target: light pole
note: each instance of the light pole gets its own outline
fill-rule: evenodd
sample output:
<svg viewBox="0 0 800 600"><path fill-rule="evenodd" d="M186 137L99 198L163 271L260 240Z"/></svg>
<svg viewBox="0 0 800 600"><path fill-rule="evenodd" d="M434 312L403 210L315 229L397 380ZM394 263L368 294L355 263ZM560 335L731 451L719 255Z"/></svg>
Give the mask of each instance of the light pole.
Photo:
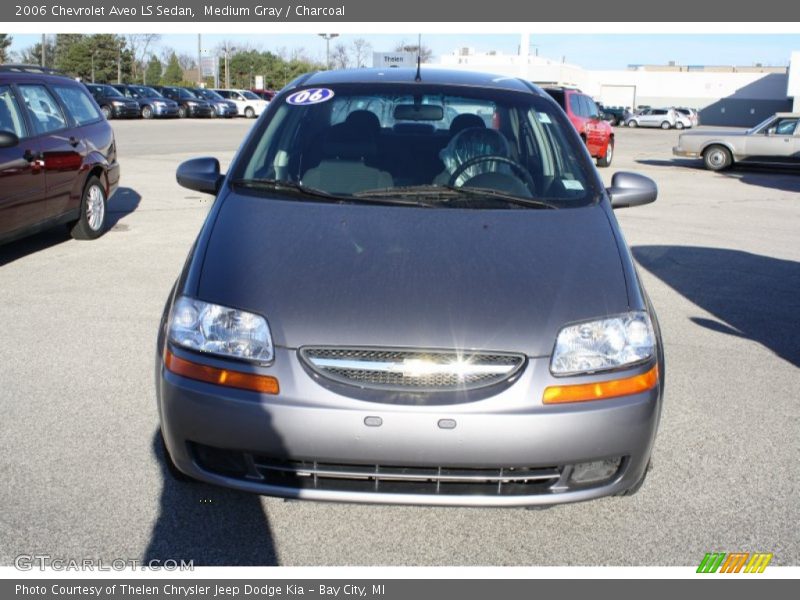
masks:
<svg viewBox="0 0 800 600"><path fill-rule="evenodd" d="M121 52L123 44L124 43L120 40L118 47L117 73L117 83L121 85Z"/></svg>
<svg viewBox="0 0 800 600"><path fill-rule="evenodd" d="M96 50L92 50L91 55L91 82L95 84L95 56Z"/></svg>
<svg viewBox="0 0 800 600"><path fill-rule="evenodd" d="M320 33L319 36L326 40L326 68L330 70L331 69L330 56L330 40L335 38L339 36L339 34L333 33L328 34Z"/></svg>
<svg viewBox="0 0 800 600"><path fill-rule="evenodd" d="M228 40L225 43L225 85L226 89L230 89L230 75L229 60L229 56L231 52L236 50L236 48L228 45Z"/></svg>

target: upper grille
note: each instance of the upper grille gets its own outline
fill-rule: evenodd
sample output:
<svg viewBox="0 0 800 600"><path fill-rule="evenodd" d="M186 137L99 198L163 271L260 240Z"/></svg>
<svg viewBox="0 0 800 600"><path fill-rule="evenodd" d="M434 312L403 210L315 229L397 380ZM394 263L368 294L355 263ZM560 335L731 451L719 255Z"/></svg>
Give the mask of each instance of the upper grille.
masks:
<svg viewBox="0 0 800 600"><path fill-rule="evenodd" d="M489 386L511 378L524 364L525 356L516 354L479 352L473 353L468 352L355 348L316 347L300 349L300 356L311 369L320 375L335 381L362 387L425 391L443 391L459 389L473 389Z"/></svg>

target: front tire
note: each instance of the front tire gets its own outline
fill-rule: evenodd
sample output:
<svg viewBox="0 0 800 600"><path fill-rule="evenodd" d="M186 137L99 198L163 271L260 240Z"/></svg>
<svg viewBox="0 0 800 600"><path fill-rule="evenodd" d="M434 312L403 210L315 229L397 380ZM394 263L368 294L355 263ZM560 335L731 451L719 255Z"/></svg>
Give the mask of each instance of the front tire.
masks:
<svg viewBox="0 0 800 600"><path fill-rule="evenodd" d="M709 170L716 171L720 171L728 168L733 164L733 159L730 150L721 145L712 145L703 152L703 159L705 167Z"/></svg>
<svg viewBox="0 0 800 600"><path fill-rule="evenodd" d="M676 121L675 127L677 130L681 130L684 129L684 125L682 122L678 121L677 123Z"/></svg>
<svg viewBox="0 0 800 600"><path fill-rule="evenodd" d="M110 120L112 117L112 111L110 107L106 105L102 105L104 106L101 106L101 112L106 120Z"/></svg>
<svg viewBox="0 0 800 600"><path fill-rule="evenodd" d="M82 197L80 209L80 217L71 230L71 234L74 239L83 240L97 239L103 232L106 224L107 208L107 200L105 190L101 181L93 175L87 182Z"/></svg>
<svg viewBox="0 0 800 600"><path fill-rule="evenodd" d="M247 107L244 112L245 117L248 118L254 118L255 116L255 112L253 108L251 107Z"/></svg>
<svg viewBox="0 0 800 600"><path fill-rule="evenodd" d="M142 108L141 113L142 118L147 119L152 119L153 117L153 111L151 107L147 105Z"/></svg>
<svg viewBox="0 0 800 600"><path fill-rule="evenodd" d="M613 138L609 140L605 154L605 155L597 159L597 167L609 167L613 159L614 151L614 142Z"/></svg>
<svg viewBox="0 0 800 600"><path fill-rule="evenodd" d="M662 130L669 130L671 127L670 123L667 121L663 121L660 126Z"/></svg>
<svg viewBox="0 0 800 600"><path fill-rule="evenodd" d="M187 108L184 106L180 106L178 110L178 117L182 119L187 117Z"/></svg>
<svg viewBox="0 0 800 600"><path fill-rule="evenodd" d="M627 126L630 128L637 128L638 126L638 122L635 120L630 120L629 122L628 120Z"/></svg>

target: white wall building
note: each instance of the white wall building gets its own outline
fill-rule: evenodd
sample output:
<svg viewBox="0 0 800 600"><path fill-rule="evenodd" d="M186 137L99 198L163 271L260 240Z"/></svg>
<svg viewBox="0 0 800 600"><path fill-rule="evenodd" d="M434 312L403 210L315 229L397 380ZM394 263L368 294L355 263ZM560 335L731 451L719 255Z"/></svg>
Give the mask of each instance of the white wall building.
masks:
<svg viewBox="0 0 800 600"><path fill-rule="evenodd" d="M523 78L543 85L552 84L578 87L608 106L687 106L701 109L701 122L711 125L727 125L748 126L756 124L775 112L791 110L794 98L794 110L800 110L800 52L793 52L788 72L772 69L747 68L747 72L708 67L689 67L682 70L678 67L653 70L643 67L620 70L589 71L577 65L528 54L477 53L472 48L460 48L450 54L441 56L439 64L427 66L482 71ZM528 47L527 36L522 36L521 49Z"/></svg>

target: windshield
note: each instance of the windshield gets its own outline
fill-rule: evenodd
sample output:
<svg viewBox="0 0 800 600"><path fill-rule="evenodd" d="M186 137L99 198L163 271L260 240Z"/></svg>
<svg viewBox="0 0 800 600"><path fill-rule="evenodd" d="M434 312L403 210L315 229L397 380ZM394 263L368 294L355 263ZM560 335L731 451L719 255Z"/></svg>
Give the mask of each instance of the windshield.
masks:
<svg viewBox="0 0 800 600"><path fill-rule="evenodd" d="M412 198L419 203L446 199L446 205L471 208L498 207L498 202L487 202L486 197L543 200L554 207L581 206L594 202L600 194L593 169L569 123L556 105L545 99L525 93L459 87L451 89L422 85L343 86L295 92L281 99L277 109L251 138L230 178L241 183L278 182L342 198ZM508 208L533 203L508 202ZM455 202L448 195L458 195Z"/></svg>
<svg viewBox="0 0 800 600"><path fill-rule="evenodd" d="M217 101L224 100L220 95L215 92L211 90L205 89L199 89L195 91L198 96L207 100L213 100Z"/></svg>
<svg viewBox="0 0 800 600"><path fill-rule="evenodd" d="M109 85L99 84L101 85L89 85L90 89L94 92L102 95L106 97L124 97L118 90Z"/></svg>
<svg viewBox="0 0 800 600"><path fill-rule="evenodd" d="M153 89L149 87L145 86L130 86L129 90L132 90L137 97L148 98L153 98L162 97L160 93Z"/></svg>
<svg viewBox="0 0 800 600"><path fill-rule="evenodd" d="M188 99L199 99L193 93L188 90L184 88L176 88L176 92L177 92L179 98Z"/></svg>

